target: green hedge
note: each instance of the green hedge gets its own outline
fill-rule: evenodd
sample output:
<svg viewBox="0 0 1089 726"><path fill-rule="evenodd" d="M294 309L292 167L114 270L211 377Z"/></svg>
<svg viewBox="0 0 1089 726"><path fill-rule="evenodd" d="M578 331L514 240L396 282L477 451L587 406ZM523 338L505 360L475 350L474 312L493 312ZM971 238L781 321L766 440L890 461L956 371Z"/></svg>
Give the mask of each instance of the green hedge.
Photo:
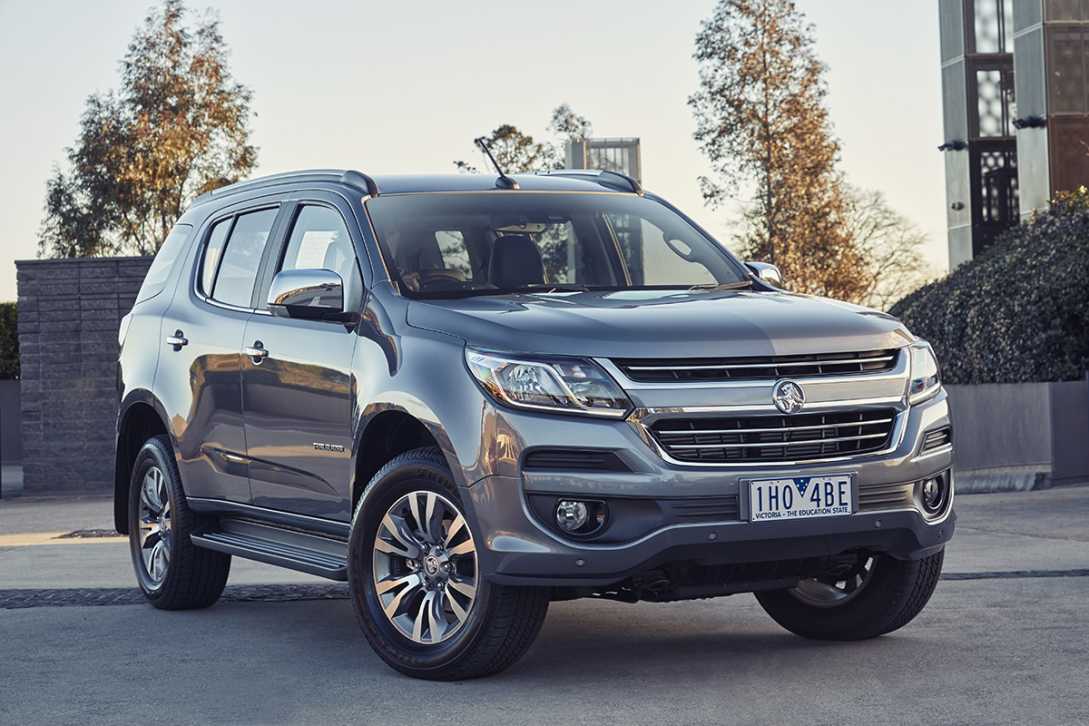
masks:
<svg viewBox="0 0 1089 726"><path fill-rule="evenodd" d="M944 279L923 287L896 303L889 312L901 319L913 333L931 342L940 360L944 381L961 384L1073 380L1083 378L1089 368L1089 194L1084 187L1075 193L1059 197L1049 210L1036 216L1032 221L1008 231L985 254L961 266Z"/></svg>
<svg viewBox="0 0 1089 726"><path fill-rule="evenodd" d="M13 302L0 303L0 379L18 379L20 370L18 338L17 329L17 305Z"/></svg>

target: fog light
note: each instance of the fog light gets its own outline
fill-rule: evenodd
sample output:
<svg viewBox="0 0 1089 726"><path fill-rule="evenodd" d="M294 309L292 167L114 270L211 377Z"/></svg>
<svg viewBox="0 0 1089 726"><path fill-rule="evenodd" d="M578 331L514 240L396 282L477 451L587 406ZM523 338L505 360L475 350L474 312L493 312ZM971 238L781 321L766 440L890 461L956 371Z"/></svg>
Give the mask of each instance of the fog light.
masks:
<svg viewBox="0 0 1089 726"><path fill-rule="evenodd" d="M556 522L563 531L570 533L576 533L585 527L589 520L590 513L586 503L578 501L560 500L556 508Z"/></svg>
<svg viewBox="0 0 1089 726"><path fill-rule="evenodd" d="M936 513L942 508L945 498L945 487L941 478L936 477L927 479L922 483L921 496L923 506L926 511L931 514Z"/></svg>

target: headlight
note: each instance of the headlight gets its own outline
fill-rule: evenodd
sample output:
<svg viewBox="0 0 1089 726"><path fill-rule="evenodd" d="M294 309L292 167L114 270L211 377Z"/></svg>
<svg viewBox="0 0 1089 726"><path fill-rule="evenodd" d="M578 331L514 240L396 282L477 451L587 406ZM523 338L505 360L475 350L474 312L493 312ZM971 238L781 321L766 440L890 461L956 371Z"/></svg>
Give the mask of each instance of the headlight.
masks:
<svg viewBox="0 0 1089 726"><path fill-rule="evenodd" d="M935 394L941 386L938 364L936 358L930 345L924 341L920 341L913 344L910 348L910 374L911 378L908 391L908 401L913 404L923 401Z"/></svg>
<svg viewBox="0 0 1089 726"><path fill-rule="evenodd" d="M601 368L591 361L576 359L550 359L532 360L511 358L495 354L466 349L465 356L469 370L491 396L501 403L520 408L618 418L623 418L630 408L630 403L623 391Z"/></svg>

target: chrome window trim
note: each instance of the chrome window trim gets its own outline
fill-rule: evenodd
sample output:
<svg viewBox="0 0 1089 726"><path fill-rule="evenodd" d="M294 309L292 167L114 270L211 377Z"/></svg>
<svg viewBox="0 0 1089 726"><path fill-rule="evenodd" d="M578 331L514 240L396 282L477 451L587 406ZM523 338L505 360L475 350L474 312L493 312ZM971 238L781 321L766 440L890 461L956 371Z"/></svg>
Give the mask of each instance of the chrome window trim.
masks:
<svg viewBox="0 0 1089 726"><path fill-rule="evenodd" d="M262 315L272 315L271 311L260 309L233 305L213 299L205 295L198 289L194 288L192 291L196 298L207 305L236 312L257 314Z"/></svg>
<svg viewBox="0 0 1089 726"><path fill-rule="evenodd" d="M190 292L198 301L213 307L236 312L271 315L271 311L245 306L238 306L211 298L201 288L201 273L204 257L211 232L216 225L226 220L236 218L242 215L272 209L277 210L277 219L285 204L280 194L268 194L253 200L247 200L224 208L210 215L200 226L198 238L195 245L195 254L190 268ZM267 252L262 248L262 260ZM270 238L275 228L275 224L270 232ZM230 239L230 233L233 229L229 230L227 243ZM270 239L266 239L265 245L266 249ZM255 201L260 203L251 205Z"/></svg>

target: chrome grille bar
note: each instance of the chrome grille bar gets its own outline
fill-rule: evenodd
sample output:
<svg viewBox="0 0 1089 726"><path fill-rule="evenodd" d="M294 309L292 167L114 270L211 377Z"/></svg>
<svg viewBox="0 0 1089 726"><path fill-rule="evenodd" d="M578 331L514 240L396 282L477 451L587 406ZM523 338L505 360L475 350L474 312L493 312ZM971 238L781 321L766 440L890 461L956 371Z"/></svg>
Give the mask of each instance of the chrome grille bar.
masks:
<svg viewBox="0 0 1089 726"><path fill-rule="evenodd" d="M836 443L850 441L858 441L877 438L883 439L887 436L887 432L875 434L829 438L819 438L781 441L767 441L751 443L683 444L670 444L671 449L726 449L763 447L786 448L794 448L807 445L816 444Z"/></svg>
<svg viewBox="0 0 1089 726"><path fill-rule="evenodd" d="M857 409L853 410L806 413L787 415L667 417L659 419L649 427L649 431L665 455L680 462L711 464L798 462L864 454L880 450L890 440L896 421L895 409Z"/></svg>
<svg viewBox="0 0 1089 726"><path fill-rule="evenodd" d="M831 365L851 365L861 363L888 362L894 360L896 356L890 355L885 357L810 361L745 364L695 365L642 366L636 365L627 366L627 370L636 371L669 371L673 370L682 371L715 370L744 369L758 369L796 367L809 367Z"/></svg>
<svg viewBox="0 0 1089 726"><path fill-rule="evenodd" d="M676 431L672 430L662 430L657 433L662 436L687 436L705 434L739 434L762 433L775 433L784 431L782 427L776 428L747 428L725 429L697 429ZM823 430L841 428L847 426L866 426L891 423L892 417L872 420L853 422L849 424L839 423L789 427L789 431Z"/></svg>
<svg viewBox="0 0 1089 726"><path fill-rule="evenodd" d="M774 356L754 356L731 358L683 358L679 359L651 358L616 359L611 361L629 380L638 383L669 382L706 382L736 380L755 380L772 379L786 376L795 377L846 376L881 373L894 369L901 355L897 348L853 353L828 353Z"/></svg>

